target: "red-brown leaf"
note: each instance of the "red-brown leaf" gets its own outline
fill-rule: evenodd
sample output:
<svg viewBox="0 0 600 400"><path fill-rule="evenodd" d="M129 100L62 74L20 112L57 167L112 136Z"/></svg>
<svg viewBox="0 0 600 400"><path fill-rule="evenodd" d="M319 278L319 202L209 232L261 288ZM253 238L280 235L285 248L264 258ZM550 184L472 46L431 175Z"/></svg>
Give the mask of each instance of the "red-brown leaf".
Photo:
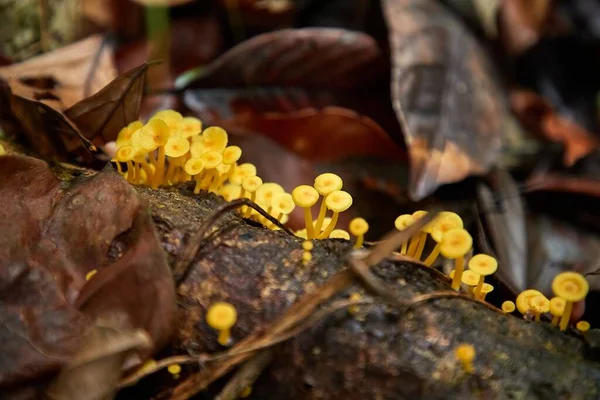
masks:
<svg viewBox="0 0 600 400"><path fill-rule="evenodd" d="M389 29L389 35L393 59L392 89L393 103L398 119L403 127L405 138L411 157L411 171L410 194L413 199L418 200L432 193L439 185L459 181L471 175L484 173L494 164L499 155L505 133L502 125L506 119L508 110L505 105L490 62L472 35L460 21L438 2L430 0L415 1L409 0L386 0L382 2Z"/></svg>

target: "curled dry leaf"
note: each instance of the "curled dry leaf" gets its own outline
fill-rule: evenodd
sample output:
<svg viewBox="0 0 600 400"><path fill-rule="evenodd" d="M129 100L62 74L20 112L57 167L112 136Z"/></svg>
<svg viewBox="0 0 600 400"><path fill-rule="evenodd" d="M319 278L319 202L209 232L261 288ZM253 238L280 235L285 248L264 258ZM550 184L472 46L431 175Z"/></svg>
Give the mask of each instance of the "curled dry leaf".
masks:
<svg viewBox="0 0 600 400"><path fill-rule="evenodd" d="M315 87L340 87L344 88L362 85L386 67L380 50L374 39L364 33L332 28L304 28L302 29L286 29L259 35L244 42L225 53L205 68L189 71L178 78L175 85L180 88L193 87L224 87L258 85L269 85Z"/></svg>
<svg viewBox="0 0 600 400"><path fill-rule="evenodd" d="M78 42L20 63L10 65L0 68L0 78L18 82L12 85L14 93L37 100L49 94L56 100L57 110L62 111L83 99L95 93L114 79L117 74L112 56L112 49L108 46L103 45L103 36L95 35ZM14 90L18 84L20 91Z"/></svg>
<svg viewBox="0 0 600 400"><path fill-rule="evenodd" d="M551 141L563 144L565 148L563 162L565 166L571 166L577 161L591 153L598 148L600 141L584 128L572 121L560 116L549 102L534 92L523 90L516 90L511 93L510 99L512 109L525 127L533 133L537 134Z"/></svg>
<svg viewBox="0 0 600 400"><path fill-rule="evenodd" d="M43 161L23 156L8 155L0 157L0 202L5 205L0 210L0 286L0 338L7 352L0 362L0 391L52 374L69 363L84 341L90 327L97 324L123 330L143 329L149 333L157 347L165 344L172 329L175 309L174 287L170 271L148 215L132 187L110 168L90 177L81 177L69 182L60 181ZM99 272L87 282L86 275L94 269Z"/></svg>
<svg viewBox="0 0 600 400"><path fill-rule="evenodd" d="M411 158L410 196L417 201L432 193L439 185L459 181L470 175L485 173L497 160L505 137L504 124L508 111L505 105L489 59L465 26L440 3L430 0L416 2L408 0L386 0L382 2L388 26L393 60L392 89L393 105L402 127Z"/></svg>

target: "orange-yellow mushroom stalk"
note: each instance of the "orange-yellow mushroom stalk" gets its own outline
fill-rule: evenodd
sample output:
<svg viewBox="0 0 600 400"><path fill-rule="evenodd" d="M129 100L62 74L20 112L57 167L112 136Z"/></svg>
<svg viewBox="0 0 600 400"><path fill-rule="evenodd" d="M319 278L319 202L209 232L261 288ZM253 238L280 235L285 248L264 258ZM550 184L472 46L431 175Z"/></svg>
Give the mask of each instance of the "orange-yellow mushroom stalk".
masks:
<svg viewBox="0 0 600 400"><path fill-rule="evenodd" d="M485 300L486 296L494 290L494 287L490 284L488 283L484 283L482 287L482 293L480 299L481 300Z"/></svg>
<svg viewBox="0 0 600 400"><path fill-rule="evenodd" d="M271 215L277 219L281 222L283 217L289 214L294 210L295 206L293 199L291 194L283 192L284 193L276 193L273 197L271 203Z"/></svg>
<svg viewBox="0 0 600 400"><path fill-rule="evenodd" d="M452 229L444 233L440 245L440 253L446 258L455 260L455 275L452 282L452 289L459 290L463 272L464 270L464 257L470 250L472 246L472 237L466 230L459 228Z"/></svg>
<svg viewBox="0 0 600 400"><path fill-rule="evenodd" d="M552 289L555 295L563 298L566 302L564 311L559 324L561 332L562 331L566 330L571 316L573 303L584 300L588 293L589 289L589 285L584 276L578 273L569 271L558 274L554 279L552 283Z"/></svg>
<svg viewBox="0 0 600 400"><path fill-rule="evenodd" d="M194 188L194 193L199 193L200 187L200 180L201 174L204 169L204 161L200 158L192 158L188 160L184 166L184 169L187 174L195 177L196 183L195 190Z"/></svg>
<svg viewBox="0 0 600 400"><path fill-rule="evenodd" d="M210 306L206 315L206 323L212 328L219 331L218 343L224 346L230 342L230 331L236 322L237 320L237 310L232 304L225 302L217 302Z"/></svg>
<svg viewBox="0 0 600 400"><path fill-rule="evenodd" d="M409 214L404 214L399 216L398 216L395 221L395 226L397 230L401 231L405 229L414 223L415 221L413 216ZM405 255L407 254L407 250L408 242L406 242L402 244L400 254Z"/></svg>
<svg viewBox="0 0 600 400"><path fill-rule="evenodd" d="M332 220L331 221L318 237L319 239L323 239L328 237L335 227L337 223L339 217L339 213L346 211L352 204L353 200L351 195L347 192L340 190L329 193L325 199L326 207L333 212ZM318 231L316 227L314 231Z"/></svg>
<svg viewBox="0 0 600 400"><path fill-rule="evenodd" d="M458 360L462 365L463 369L466 373L472 373L474 370L473 361L475 357L476 353L474 346L470 344L460 344L455 350L455 355Z"/></svg>
<svg viewBox="0 0 600 400"><path fill-rule="evenodd" d="M314 187L323 198L321 204L315 228L316 236L320 235L327 209L326 204L326 197L332 192L341 190L343 186L343 181L338 175L331 173L325 173L316 177L314 183Z"/></svg>
<svg viewBox="0 0 600 400"><path fill-rule="evenodd" d="M120 162L127 163L127 173L126 178L128 182L133 183L136 177L134 176L135 170L132 161L136 154L136 150L133 146L129 145L124 145L118 149L115 158Z"/></svg>
<svg viewBox="0 0 600 400"><path fill-rule="evenodd" d="M425 225L420 232L417 237L417 244L414 251L412 255L416 260L420 260L427 240L428 233L430 233L430 224ZM412 215L415 221L427 215L428 212L421 210L417 210Z"/></svg>
<svg viewBox="0 0 600 400"><path fill-rule="evenodd" d="M566 302L563 298L559 297L553 297L550 301L550 312L553 316L552 323L551 321L552 326L558 326L560 318L563 314L565 308Z"/></svg>
<svg viewBox="0 0 600 400"><path fill-rule="evenodd" d="M350 221L349 227L349 232L354 236L356 236L356 241L353 248L357 249L362 247L364 240L364 235L368 232L369 226L366 220L362 218L358 217Z"/></svg>
<svg viewBox="0 0 600 400"><path fill-rule="evenodd" d="M488 255L484 254L477 254L471 258L468 264L470 270L479 275L479 281L475 290L475 297L478 299L482 299L482 290L484 282L485 277L494 274L498 268L498 264L496 259Z"/></svg>
<svg viewBox="0 0 600 400"><path fill-rule="evenodd" d="M243 191L242 197L248 198L255 203L256 200L256 192L260 187L263 183L262 179L257 176L249 176L244 179L242 183L242 187ZM247 207L243 213L244 218L249 218L251 214L252 210L250 207Z"/></svg>
<svg viewBox="0 0 600 400"><path fill-rule="evenodd" d="M167 143L170 135L168 125L161 119L153 118L140 130L139 139L140 143L147 151L152 152L158 148L158 153L155 170L152 178L151 187L155 189L163 183L165 162L165 146Z"/></svg>
<svg viewBox="0 0 600 400"><path fill-rule="evenodd" d="M316 189L310 186L306 185L301 185L292 190L292 197L296 206L300 207L304 209L304 215L306 231L306 235L307 239L313 239L315 236L315 232L313 224L311 207L318 201L319 195Z"/></svg>
<svg viewBox="0 0 600 400"><path fill-rule="evenodd" d="M222 156L219 152L210 150L204 153L200 156L204 163L204 173L200 181L199 186L197 183L195 193L199 193L198 189L208 190L211 184L214 179L218 179L217 174L216 168L220 165L222 160ZM196 177L198 183L198 174Z"/></svg>

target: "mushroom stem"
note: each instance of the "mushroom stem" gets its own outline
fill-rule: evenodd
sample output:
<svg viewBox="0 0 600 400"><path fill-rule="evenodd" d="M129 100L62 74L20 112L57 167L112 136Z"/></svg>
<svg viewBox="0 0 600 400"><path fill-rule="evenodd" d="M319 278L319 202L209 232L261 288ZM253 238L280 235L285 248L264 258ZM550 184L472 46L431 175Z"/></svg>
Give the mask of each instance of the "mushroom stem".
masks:
<svg viewBox="0 0 600 400"><path fill-rule="evenodd" d="M421 257L427 240L427 233L422 231L419 235L419 240L417 248L414 257L415 259L420 260Z"/></svg>
<svg viewBox="0 0 600 400"><path fill-rule="evenodd" d="M440 243L437 243L436 245L428 257L425 259L424 264L428 266L431 266L435 261L440 253Z"/></svg>
<svg viewBox="0 0 600 400"><path fill-rule="evenodd" d="M230 339L230 331L229 329L219 330L218 340L217 338L218 343L224 346L225 346L229 343Z"/></svg>
<svg viewBox="0 0 600 400"><path fill-rule="evenodd" d="M326 197L324 195L321 202L321 203L319 212L316 224L315 223L314 229L316 236L320 236L322 225L323 224L327 209L326 206L325 201Z"/></svg>
<svg viewBox="0 0 600 400"><path fill-rule="evenodd" d="M561 317L558 315L554 315L551 324L553 326L557 326L559 322Z"/></svg>
<svg viewBox="0 0 600 400"><path fill-rule="evenodd" d="M482 290L485 276L481 274L477 285L475 291L475 298L480 299L482 298Z"/></svg>
<svg viewBox="0 0 600 400"><path fill-rule="evenodd" d="M251 195L250 196L250 197L247 196L248 192L245 189L242 197L247 198L248 198L253 202L255 202L256 198L256 196L255 192L248 193ZM246 208L243 215L244 218L248 218L250 217L252 212L252 208L248 207L246 207Z"/></svg>
<svg viewBox="0 0 600 400"><path fill-rule="evenodd" d="M565 331L568 325L572 311L573 306L573 302L567 301L565 303L565 307L563 313L561 317L559 326L561 331Z"/></svg>
<svg viewBox="0 0 600 400"><path fill-rule="evenodd" d="M169 184L173 184L175 168L175 164L173 162L169 162L169 167L168 165L167 172L165 177L165 181L169 183Z"/></svg>
<svg viewBox="0 0 600 400"><path fill-rule="evenodd" d="M541 313L536 311L534 311L535 321L538 322L540 321L540 317Z"/></svg>
<svg viewBox="0 0 600 400"><path fill-rule="evenodd" d="M403 255L406 255L407 251L408 242L404 242L401 247L401 251L399 252Z"/></svg>
<svg viewBox="0 0 600 400"><path fill-rule="evenodd" d="M144 159L141 164L142 169L145 171L147 179L147 183L151 182L153 176L153 172L152 169L146 160Z"/></svg>
<svg viewBox="0 0 600 400"><path fill-rule="evenodd" d="M118 173L121 174L123 173L121 165L119 161L115 161L115 165L116 163Z"/></svg>
<svg viewBox="0 0 600 400"><path fill-rule="evenodd" d="M134 167L132 161L128 161L126 162L127 168L127 174L126 178L128 182L133 183L135 178L135 174Z"/></svg>
<svg viewBox="0 0 600 400"><path fill-rule="evenodd" d="M363 244L364 240L364 235L358 235L356 241L353 247L355 249L361 248Z"/></svg>
<svg viewBox="0 0 600 400"><path fill-rule="evenodd" d="M330 223L329 224L322 233L318 235L317 239L323 239L328 238L332 231L334 230L338 220L339 216L339 212L333 212L333 215Z"/></svg>
<svg viewBox="0 0 600 400"><path fill-rule="evenodd" d="M158 152L157 163L154 176L153 176L151 188L155 189L163 183L164 174L165 158L165 150L164 146L158 146Z"/></svg>
<svg viewBox="0 0 600 400"><path fill-rule="evenodd" d="M411 257L414 257L415 254L418 246L419 244L420 235L418 234L416 235L415 235L411 238L409 246L408 245L407 255Z"/></svg>
<svg viewBox="0 0 600 400"><path fill-rule="evenodd" d="M314 231L312 216L311 207L303 207L304 209L304 215L307 234L307 239L313 239L315 235L315 229Z"/></svg>
<svg viewBox="0 0 600 400"><path fill-rule="evenodd" d="M198 194L201 188L201 186L202 174L200 173L196 175L195 174L194 178L196 182L195 188L194 189L194 193L197 194Z"/></svg>
<svg viewBox="0 0 600 400"><path fill-rule="evenodd" d="M459 290L463 272L464 272L464 257L462 256L455 259L455 274L452 282L452 286L451 286L453 290Z"/></svg>
<svg viewBox="0 0 600 400"><path fill-rule="evenodd" d="M156 166L157 162L156 157L155 159L154 151L151 151L148 153L150 164Z"/></svg>

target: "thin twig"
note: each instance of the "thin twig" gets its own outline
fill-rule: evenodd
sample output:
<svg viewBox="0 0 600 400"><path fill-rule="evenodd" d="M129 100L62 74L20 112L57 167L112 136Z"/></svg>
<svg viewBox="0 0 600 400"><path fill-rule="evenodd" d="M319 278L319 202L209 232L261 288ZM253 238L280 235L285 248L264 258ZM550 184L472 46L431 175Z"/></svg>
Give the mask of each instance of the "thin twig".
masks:
<svg viewBox="0 0 600 400"><path fill-rule="evenodd" d="M186 247L183 249L181 258L175 264L173 273L175 277L178 287L186 277L190 266L209 230L224 216L230 212L243 206L251 207L264 217L287 233L293 235L291 231L268 213L258 205L249 199L238 199L227 203L216 209L216 211L208 217L204 223L200 226L195 235L191 237Z"/></svg>
<svg viewBox="0 0 600 400"><path fill-rule="evenodd" d="M505 314L505 313L491 304L488 303L483 300L478 299L456 291L438 291L436 292L428 293L415 296L410 299L406 302L406 306L405 313L411 308L415 306L432 300L446 298L461 298L461 299L477 303L483 305L489 309L493 311L497 312L501 314Z"/></svg>
<svg viewBox="0 0 600 400"><path fill-rule="evenodd" d="M215 399L216 400L234 400L238 398L240 394L245 388L253 385L263 371L273 360L273 351L269 349L270 350L265 350L244 364L231 380L228 383Z"/></svg>

